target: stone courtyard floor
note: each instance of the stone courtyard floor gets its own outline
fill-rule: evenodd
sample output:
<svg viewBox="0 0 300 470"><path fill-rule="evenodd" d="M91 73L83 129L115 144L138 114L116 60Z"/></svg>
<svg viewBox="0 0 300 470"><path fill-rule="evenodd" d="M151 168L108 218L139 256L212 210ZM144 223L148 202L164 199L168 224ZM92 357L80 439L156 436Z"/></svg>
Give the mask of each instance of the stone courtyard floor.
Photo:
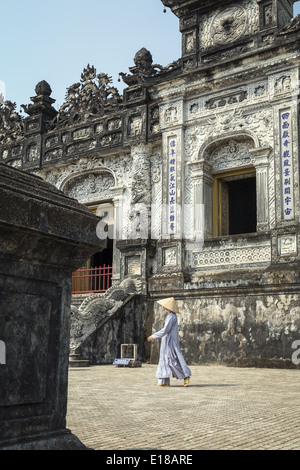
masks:
<svg viewBox="0 0 300 470"><path fill-rule="evenodd" d="M181 450L300 450L300 370L292 370L243 368L234 368L222 366L190 366L192 373L191 385L184 389L183 382L171 378L171 387L156 387L156 365L143 364L141 368L130 368L108 365L69 369L69 392L67 420L67 427L89 448L96 450Z"/></svg>

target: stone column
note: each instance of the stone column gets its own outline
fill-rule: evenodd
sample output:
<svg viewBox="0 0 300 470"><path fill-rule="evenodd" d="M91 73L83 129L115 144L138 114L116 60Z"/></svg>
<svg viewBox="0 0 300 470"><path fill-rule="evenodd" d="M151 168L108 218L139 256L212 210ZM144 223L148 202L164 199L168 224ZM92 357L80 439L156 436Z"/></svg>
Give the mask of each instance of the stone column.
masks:
<svg viewBox="0 0 300 470"><path fill-rule="evenodd" d="M113 195L114 211L114 222L113 245L113 276L112 280L113 284L120 282L120 252L117 246L117 241L122 239L123 222L123 212L122 207L123 201L124 187L115 187L111 189Z"/></svg>
<svg viewBox="0 0 300 470"><path fill-rule="evenodd" d="M127 200L121 215L123 224L122 237L117 238L116 246L119 253L118 265L119 273L119 278L122 282L124 278L129 277L138 278L143 280L144 291L146 291L146 281L148 269L148 242L150 238L151 220L150 216L151 202L150 165L151 149L151 145L145 145L140 143L132 147L131 154L133 163L132 172L130 200Z"/></svg>
<svg viewBox="0 0 300 470"><path fill-rule="evenodd" d="M0 449L20 450L25 449L39 450L74 449L82 448L83 444L66 428L70 320L70 306L72 286L72 273L81 266L89 257L104 248L95 233L98 219L91 211L41 179L0 163L0 339L5 345L5 363L0 363Z"/></svg>
<svg viewBox="0 0 300 470"><path fill-rule="evenodd" d="M255 167L256 171L256 182L257 190L256 188L257 200L257 231L260 232L268 230L269 226L269 198L268 183L268 179L269 157L271 150L270 148L258 148L258 149L249 150L253 157L253 163Z"/></svg>
<svg viewBox="0 0 300 470"><path fill-rule="evenodd" d="M133 162L131 192L131 205L134 213L137 212L141 212L140 227L140 233L136 233L133 235L139 239L139 235L144 239L148 239L150 236L151 220L150 216L151 208L151 167L150 160L152 152L152 145L139 144L132 147L131 154Z"/></svg>
<svg viewBox="0 0 300 470"><path fill-rule="evenodd" d="M212 203L212 194L213 178L211 172L211 166L203 160L197 160L189 163L191 170L191 180L193 187L193 199L194 221L194 232L196 237L200 239L203 237L212 237L212 214L213 210Z"/></svg>

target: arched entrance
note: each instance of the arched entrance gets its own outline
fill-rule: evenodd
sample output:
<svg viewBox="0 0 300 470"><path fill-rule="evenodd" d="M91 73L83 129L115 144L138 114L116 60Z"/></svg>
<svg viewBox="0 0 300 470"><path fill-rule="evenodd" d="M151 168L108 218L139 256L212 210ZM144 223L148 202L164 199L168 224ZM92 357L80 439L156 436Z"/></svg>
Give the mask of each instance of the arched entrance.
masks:
<svg viewBox="0 0 300 470"><path fill-rule="evenodd" d="M95 254L79 269L73 275L72 294L81 294L102 293L106 292L112 283L114 242L113 238L114 226L114 208L112 190L115 184L115 179L111 172L104 169L99 169L91 172L84 172L67 178L61 188L68 196L75 198L87 207L99 217L99 232L98 236L102 241L101 248L104 241L104 249Z"/></svg>
<svg viewBox="0 0 300 470"><path fill-rule="evenodd" d="M113 253L114 213L114 207L112 201L108 201L95 205L88 205L87 207L99 217L100 226L98 235L104 243L105 246L103 250L96 253L87 261L86 265L82 267L73 274L73 281L72 290L73 294L94 293L103 293L107 291L112 284L113 266Z"/></svg>

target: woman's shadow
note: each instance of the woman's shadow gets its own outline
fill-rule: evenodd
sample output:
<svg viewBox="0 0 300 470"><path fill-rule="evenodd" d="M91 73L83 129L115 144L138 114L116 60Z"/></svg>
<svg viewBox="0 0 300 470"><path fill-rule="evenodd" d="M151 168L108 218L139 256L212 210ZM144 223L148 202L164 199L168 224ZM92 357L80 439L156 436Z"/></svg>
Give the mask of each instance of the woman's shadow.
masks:
<svg viewBox="0 0 300 470"><path fill-rule="evenodd" d="M233 387L237 385L235 384L190 384L186 387L183 388L191 388L196 387L200 388L211 387ZM179 384L177 385L171 385L172 388L181 388L184 386Z"/></svg>

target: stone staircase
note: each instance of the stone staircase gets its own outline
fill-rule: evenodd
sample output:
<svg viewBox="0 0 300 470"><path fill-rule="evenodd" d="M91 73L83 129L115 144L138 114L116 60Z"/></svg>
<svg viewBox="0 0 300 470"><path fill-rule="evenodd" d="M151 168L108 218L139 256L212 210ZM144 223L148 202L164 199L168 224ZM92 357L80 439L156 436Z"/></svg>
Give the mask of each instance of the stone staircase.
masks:
<svg viewBox="0 0 300 470"><path fill-rule="evenodd" d="M85 367L93 363L112 363L117 354L118 340L114 333L118 329L118 336L122 336L121 332L123 329L123 339L120 337L120 344L126 342L132 342L132 335L126 325L130 323L136 324L135 314L136 307L130 306L136 302L142 307L143 300L141 294L142 281L134 279L127 279L118 285L110 287L104 294L93 294L85 297L84 300L78 298L72 299L71 310L70 347L69 367ZM135 330L140 330L142 324L134 327ZM125 321L125 317L129 315L130 318Z"/></svg>

